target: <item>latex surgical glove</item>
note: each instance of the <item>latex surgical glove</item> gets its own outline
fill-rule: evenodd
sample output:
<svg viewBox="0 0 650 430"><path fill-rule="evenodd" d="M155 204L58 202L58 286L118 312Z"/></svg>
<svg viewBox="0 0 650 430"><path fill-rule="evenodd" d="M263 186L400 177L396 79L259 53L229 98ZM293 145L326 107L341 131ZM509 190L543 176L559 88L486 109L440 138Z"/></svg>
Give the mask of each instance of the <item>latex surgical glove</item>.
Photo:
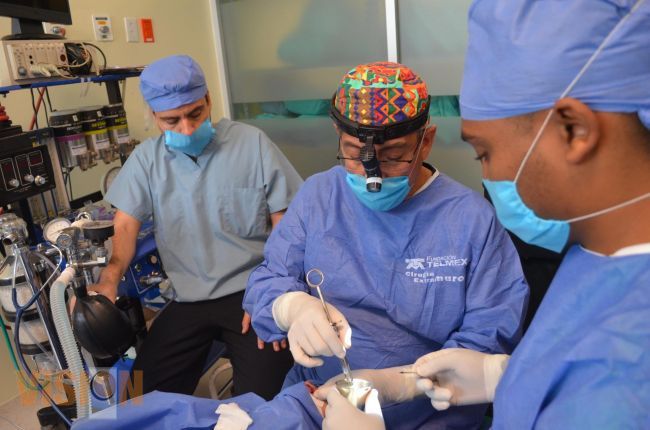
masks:
<svg viewBox="0 0 650 430"><path fill-rule="evenodd" d="M365 369L352 371L353 378L366 380L372 383L374 389L378 390L379 396L379 401L383 404L401 403L412 400L416 397L425 393L417 387L418 374L414 374L411 366L401 366L397 367L382 369ZM317 399L326 400L330 391L335 390L335 382L344 378L343 373L330 379L313 393ZM400 373L402 370L410 373Z"/></svg>
<svg viewBox="0 0 650 430"><path fill-rule="evenodd" d="M371 390L366 399L364 412L359 410L346 399L336 390L331 390L327 397L327 405L322 426L323 430L340 430L344 429L367 430L384 430L385 426L378 397L377 389Z"/></svg>
<svg viewBox="0 0 650 430"><path fill-rule="evenodd" d="M340 358L345 356L346 351L351 345L351 329L346 319L334 306L327 304L331 318L338 328L338 335L328 321L325 312L319 299L303 292L290 292L282 295L274 301L272 311L275 322L280 329L288 332L289 348L296 362L306 367L316 367L323 364L323 360L316 357L323 356L331 356L335 355Z"/></svg>
<svg viewBox="0 0 650 430"><path fill-rule="evenodd" d="M493 401L497 385L506 368L510 356L505 354L487 354L468 349L450 348L434 352L419 358L412 367L422 379L417 380L418 388L424 391L431 400L433 407L438 410L445 410L451 405L464 405L488 403Z"/></svg>

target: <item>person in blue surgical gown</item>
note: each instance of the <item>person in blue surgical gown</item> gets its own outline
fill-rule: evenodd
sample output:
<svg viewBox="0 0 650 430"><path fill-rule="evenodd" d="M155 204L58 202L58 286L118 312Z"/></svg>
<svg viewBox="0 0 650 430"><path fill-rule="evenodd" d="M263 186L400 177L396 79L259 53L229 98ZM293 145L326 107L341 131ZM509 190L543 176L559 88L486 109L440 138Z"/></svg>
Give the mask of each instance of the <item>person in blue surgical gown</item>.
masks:
<svg viewBox="0 0 650 430"><path fill-rule="evenodd" d="M426 391L436 409L494 400L493 429L567 428L596 429L650 428L650 181L650 0L575 0L570 2L521 0L481 0L471 6L469 20L469 41L461 98L464 137L475 149L482 164L484 181L502 224L525 241L557 252L568 247L567 254L526 335L511 357L458 349L435 352L419 359L414 368L423 377L417 385Z"/></svg>
<svg viewBox="0 0 650 430"><path fill-rule="evenodd" d="M415 375L398 373L423 354L445 348L464 348L487 353L509 353L517 343L529 293L514 246L496 219L492 207L480 196L424 162L430 152L436 129L428 120L429 99L424 82L408 67L395 63L374 63L354 67L344 77L332 101L331 114L339 135L339 166L313 176L305 182L265 246L265 260L250 276L243 306L251 314L254 329L261 338L269 342L287 337L297 365L290 371L284 386L307 380L319 385L341 373L340 357L346 356L352 369L385 369L385 376L369 375L378 389L387 425L392 428L478 428L484 416L485 405L435 412L424 397L412 401L416 394ZM321 288L339 335L328 323L317 293L309 288L304 277L313 268L324 273ZM408 384L401 393L389 393L393 380ZM345 401L329 400L347 410Z"/></svg>

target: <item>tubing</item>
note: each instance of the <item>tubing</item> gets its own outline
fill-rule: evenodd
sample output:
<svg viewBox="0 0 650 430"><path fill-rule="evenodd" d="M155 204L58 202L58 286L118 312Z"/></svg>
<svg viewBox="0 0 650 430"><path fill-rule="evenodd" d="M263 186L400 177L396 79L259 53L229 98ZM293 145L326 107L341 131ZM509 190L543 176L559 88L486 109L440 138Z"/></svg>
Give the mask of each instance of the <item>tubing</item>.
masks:
<svg viewBox="0 0 650 430"><path fill-rule="evenodd" d="M21 381L24 387L30 390L38 391L39 388L30 384L25 378L23 374L20 369L13 347L11 343L9 335L5 326L4 322L0 321L0 325L3 333L3 337L15 370ZM46 386L47 384L43 385Z"/></svg>
<svg viewBox="0 0 650 430"><path fill-rule="evenodd" d="M68 285L75 276L75 270L71 267L67 267L59 277L54 282L50 290L50 301L54 322L64 353L67 364L72 377L74 386L77 410L77 419L88 417L91 412L91 401L88 377L84 369L82 358L77 346L70 322L65 299L65 291Z"/></svg>
<svg viewBox="0 0 650 430"><path fill-rule="evenodd" d="M17 299L17 293L15 287L15 268L19 260L27 274L27 269L23 257L19 251L17 255L14 250L13 254L16 255L17 260L14 266L14 276L12 282L12 300L13 304L16 309L16 323L14 327L14 336L15 344L18 350L18 358L24 370L30 377L32 381L37 387L41 393L50 403L53 409L70 428L72 424L65 414L61 410L56 403L44 388L44 387L33 374L20 351L20 340L19 329L23 311L31 306L38 298L42 291L43 287L36 292L27 302L24 306L19 306Z"/></svg>

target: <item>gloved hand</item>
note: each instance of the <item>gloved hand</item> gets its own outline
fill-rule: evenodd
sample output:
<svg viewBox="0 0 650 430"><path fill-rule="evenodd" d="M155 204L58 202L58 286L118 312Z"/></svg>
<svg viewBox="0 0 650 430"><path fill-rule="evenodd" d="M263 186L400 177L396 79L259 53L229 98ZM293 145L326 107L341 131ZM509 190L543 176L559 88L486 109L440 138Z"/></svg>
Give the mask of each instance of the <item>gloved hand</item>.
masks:
<svg viewBox="0 0 650 430"><path fill-rule="evenodd" d="M306 367L315 367L323 364L323 360L315 357L322 356L331 356L335 355L340 358L345 356L345 350L351 346L351 329L346 319L334 306L327 304L330 315L339 330L338 335L328 321L325 312L319 299L303 292L290 292L282 295L274 301L272 311L275 322L280 329L288 332L289 347L295 361Z"/></svg>
<svg viewBox="0 0 650 430"><path fill-rule="evenodd" d="M400 373L400 371L412 372L411 366L401 366L397 367L382 369L365 369L352 371L353 378L364 379L372 383L374 388L379 392L379 400L382 404L386 404L406 402L412 400L417 396L423 395L424 391L417 388L416 383L418 379L418 375L411 373ZM315 397L322 400L326 400L330 391L335 390L335 382L343 378L342 374L330 379L313 393Z"/></svg>
<svg viewBox="0 0 650 430"><path fill-rule="evenodd" d="M346 399L335 389L330 391L327 397L327 405L324 419L322 425L322 430L337 430L346 429L369 430L384 430L385 426L378 397L377 390L373 389L367 396L365 404L365 413L359 410Z"/></svg>
<svg viewBox="0 0 650 430"><path fill-rule="evenodd" d="M434 352L421 357L415 362L413 368L423 379L417 380L417 386L429 397L434 408L438 410L445 410L451 405L463 405L487 403L493 401L496 388L501 377L506 368L510 356L505 354L488 354L466 349L450 348Z"/></svg>

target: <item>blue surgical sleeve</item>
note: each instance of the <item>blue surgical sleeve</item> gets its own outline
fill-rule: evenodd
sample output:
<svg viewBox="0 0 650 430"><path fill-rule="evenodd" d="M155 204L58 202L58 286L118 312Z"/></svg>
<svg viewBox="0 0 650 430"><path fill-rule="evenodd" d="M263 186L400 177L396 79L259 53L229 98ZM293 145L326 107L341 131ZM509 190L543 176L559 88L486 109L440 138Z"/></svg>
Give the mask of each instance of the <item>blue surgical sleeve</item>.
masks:
<svg viewBox="0 0 650 430"><path fill-rule="evenodd" d="M472 246L481 248L477 251L479 257L468 278L464 318L459 329L451 334L448 340L444 343L443 348L466 348L485 352L510 354L521 338L522 324L527 307L529 290L525 280L518 255L512 241L497 220L493 219L484 241L476 241Z"/></svg>
<svg viewBox="0 0 650 430"><path fill-rule="evenodd" d="M265 246L263 263L254 270L249 277L243 304L244 309L251 315L253 328L258 336L266 342L280 340L286 337L286 333L278 328L273 318L272 309L274 300L284 293L295 291L307 291L307 287L304 282L304 260L306 232L303 218L301 215L305 200L309 198L306 194L305 187L302 187L290 205L281 221L273 231Z"/></svg>

